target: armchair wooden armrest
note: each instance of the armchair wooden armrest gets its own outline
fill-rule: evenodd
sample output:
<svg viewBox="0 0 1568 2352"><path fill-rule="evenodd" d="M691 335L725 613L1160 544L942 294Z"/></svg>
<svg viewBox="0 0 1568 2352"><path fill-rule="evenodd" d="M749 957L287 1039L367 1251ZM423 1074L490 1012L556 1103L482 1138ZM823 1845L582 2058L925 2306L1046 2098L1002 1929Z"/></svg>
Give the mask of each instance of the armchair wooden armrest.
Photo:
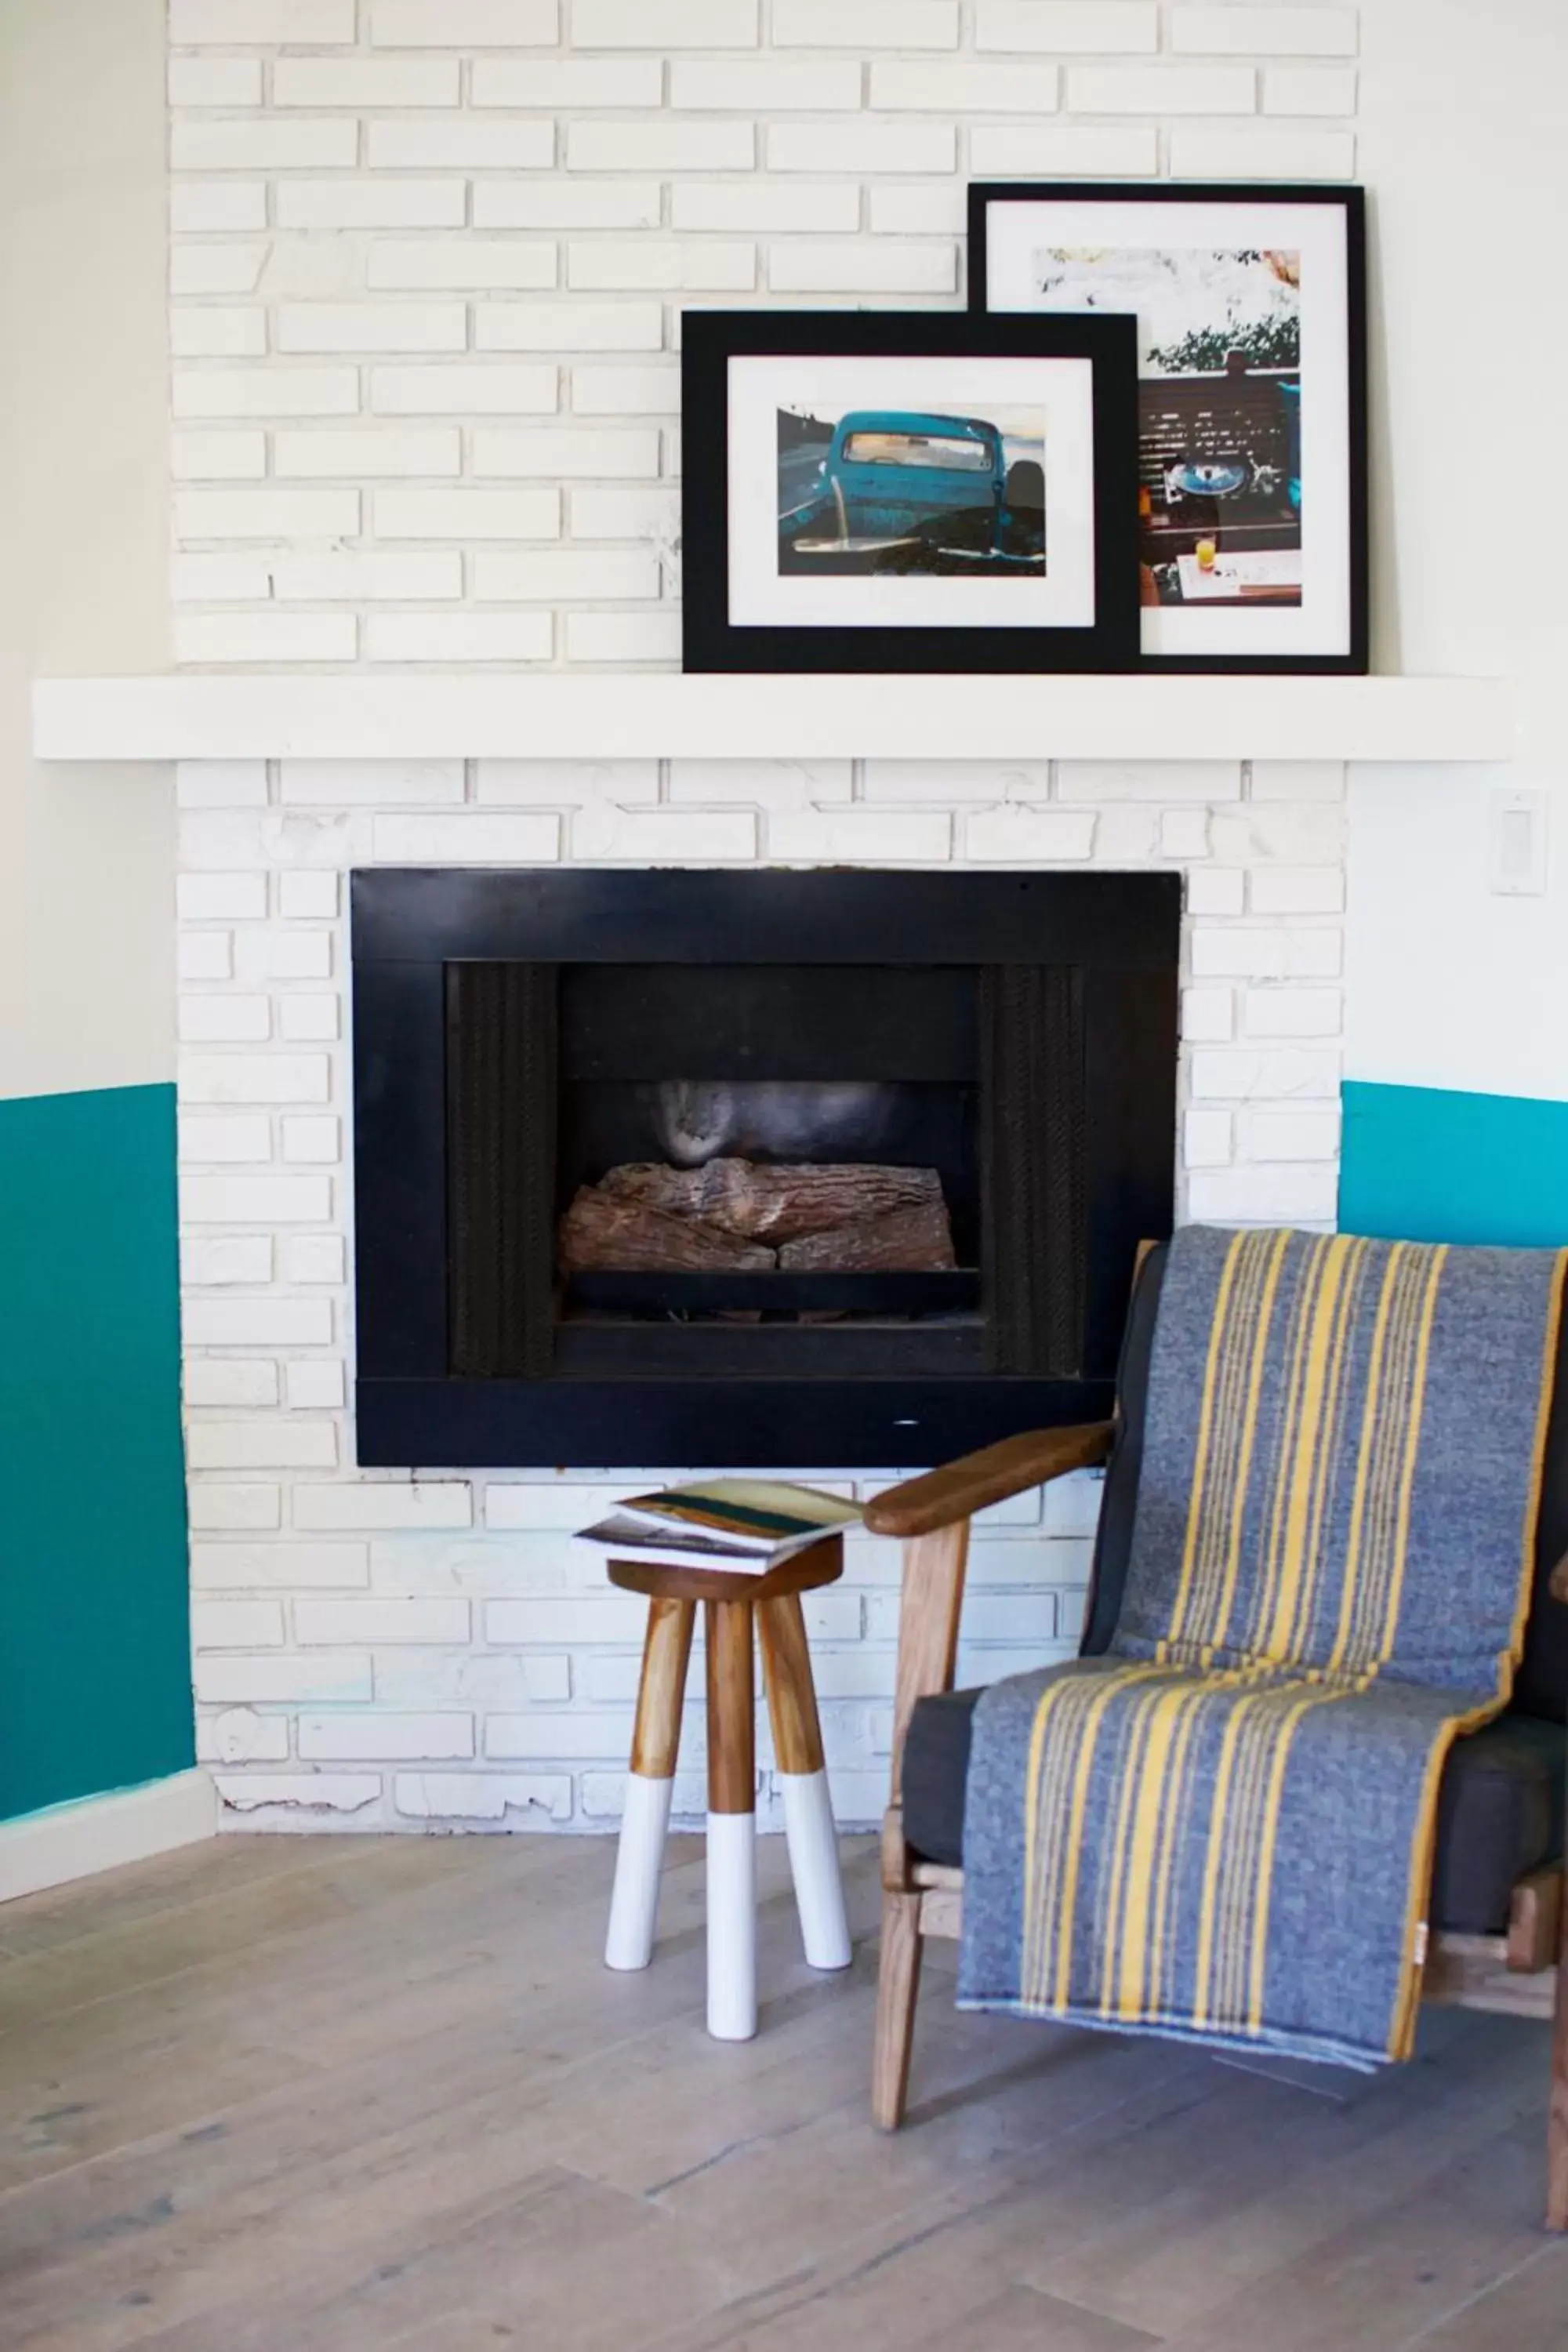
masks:
<svg viewBox="0 0 1568 2352"><path fill-rule="evenodd" d="M864 1524L874 1533L905 1539L927 1536L967 1519L985 1507L1079 1468L1105 1462L1111 1447L1112 1423L1105 1422L1022 1433L905 1482L875 1498L867 1508Z"/></svg>

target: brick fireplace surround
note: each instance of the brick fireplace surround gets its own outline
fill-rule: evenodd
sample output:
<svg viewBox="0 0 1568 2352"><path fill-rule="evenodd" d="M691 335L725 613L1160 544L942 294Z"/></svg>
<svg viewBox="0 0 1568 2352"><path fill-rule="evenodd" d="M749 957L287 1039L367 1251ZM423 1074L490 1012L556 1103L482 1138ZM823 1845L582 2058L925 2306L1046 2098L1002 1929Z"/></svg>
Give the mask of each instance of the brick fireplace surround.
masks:
<svg viewBox="0 0 1568 2352"><path fill-rule="evenodd" d="M673 667L679 656L678 332L688 303L962 304L964 184L984 176L1346 179L1357 171L1357 9L1339 0L1224 7L1165 0L170 0L174 658L185 673L247 665L374 682L473 664L476 685L565 667L616 702L619 667ZM620 1805L640 1618L569 1537L605 1499L602 1473L358 1472L354 1467L346 873L376 863L1166 868L1186 877L1178 1214L1328 1223L1336 1207L1345 776L1335 763L673 762L379 761L187 761L178 770L185 1369L200 1743L237 1824L268 1829L608 1826ZM964 1671L990 1675L1068 1649L1080 1609L1098 1490L1088 1476L989 1516L974 1549ZM898 1564L891 1547L855 1539L844 1584L816 1598L812 1632L840 1818L868 1822L883 1806ZM693 1724L678 1802L700 1808L700 1735ZM1282 730L1229 727L1227 750L1279 749Z"/></svg>
<svg viewBox="0 0 1568 2352"><path fill-rule="evenodd" d="M416 1477L355 1468L353 1428L346 876L354 866L582 864L1175 869L1184 877L1177 1214L1182 1217L1331 1223L1338 1179L1345 772L1330 761L964 764L932 761L182 761L178 772L183 1281L199 1740L235 1824L275 1828L608 1827L618 1815L641 1632L640 1603L605 1589L597 1558L569 1537L634 1480L584 1465L554 1473L421 1466ZM961 1674L983 1679L1069 1653L1078 1631L1099 1494L1094 1475L991 1512L976 1529ZM853 1538L845 1580L807 1608L839 1819L869 1823L884 1804L899 1564L893 1546ZM701 1811L701 1727L692 1721L677 1791L677 1811ZM871 1464L848 1483L867 1494L889 1475ZM762 1813L773 1811L766 1745Z"/></svg>

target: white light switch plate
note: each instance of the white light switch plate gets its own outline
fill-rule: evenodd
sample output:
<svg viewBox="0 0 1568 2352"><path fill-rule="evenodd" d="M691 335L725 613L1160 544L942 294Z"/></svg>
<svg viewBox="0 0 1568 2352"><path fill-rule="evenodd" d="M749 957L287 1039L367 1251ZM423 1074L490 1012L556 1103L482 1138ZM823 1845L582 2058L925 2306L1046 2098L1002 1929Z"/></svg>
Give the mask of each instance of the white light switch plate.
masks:
<svg viewBox="0 0 1568 2352"><path fill-rule="evenodd" d="M1489 836L1490 889L1497 895L1540 895L1547 887L1548 796L1543 788L1505 788L1493 791L1490 799Z"/></svg>

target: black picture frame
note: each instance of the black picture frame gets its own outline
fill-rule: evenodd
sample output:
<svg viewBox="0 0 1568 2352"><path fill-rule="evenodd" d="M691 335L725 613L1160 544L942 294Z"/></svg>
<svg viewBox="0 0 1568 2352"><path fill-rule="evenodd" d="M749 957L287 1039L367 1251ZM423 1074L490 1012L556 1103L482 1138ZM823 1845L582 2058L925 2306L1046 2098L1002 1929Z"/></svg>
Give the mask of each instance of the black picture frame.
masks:
<svg viewBox="0 0 1568 2352"><path fill-rule="evenodd" d="M968 299L973 317L1064 316L988 310L990 214L994 206L1043 203L1220 205L1244 212L1248 205L1336 206L1344 217L1347 468L1347 541L1348 643L1342 651L1187 653L1139 651L1131 667L1153 673L1241 675L1366 675L1370 665L1370 603L1365 191L1358 185L1341 183L1060 182L973 182L968 192Z"/></svg>
<svg viewBox="0 0 1568 2352"><path fill-rule="evenodd" d="M769 673L1009 672L1121 670L1136 665L1138 641L1136 546L1136 344L1131 318L980 317L952 312L740 311L701 310L684 315L682 371L683 667L689 672ZM729 372L732 359L752 355L795 357L912 357L1087 360L1092 367L1095 618L1091 626L1039 627L736 625L730 621Z"/></svg>

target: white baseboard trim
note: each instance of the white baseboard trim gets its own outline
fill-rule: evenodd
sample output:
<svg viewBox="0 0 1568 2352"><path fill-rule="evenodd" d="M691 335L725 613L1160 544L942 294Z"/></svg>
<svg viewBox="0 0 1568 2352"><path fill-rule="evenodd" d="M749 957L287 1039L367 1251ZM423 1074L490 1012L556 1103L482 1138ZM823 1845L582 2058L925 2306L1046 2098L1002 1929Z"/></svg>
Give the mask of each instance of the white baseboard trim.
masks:
<svg viewBox="0 0 1568 2352"><path fill-rule="evenodd" d="M63 1804L0 1823L0 1904L113 1867L145 1859L216 1834L219 1810L216 1786L207 1770L196 1768L142 1786Z"/></svg>

